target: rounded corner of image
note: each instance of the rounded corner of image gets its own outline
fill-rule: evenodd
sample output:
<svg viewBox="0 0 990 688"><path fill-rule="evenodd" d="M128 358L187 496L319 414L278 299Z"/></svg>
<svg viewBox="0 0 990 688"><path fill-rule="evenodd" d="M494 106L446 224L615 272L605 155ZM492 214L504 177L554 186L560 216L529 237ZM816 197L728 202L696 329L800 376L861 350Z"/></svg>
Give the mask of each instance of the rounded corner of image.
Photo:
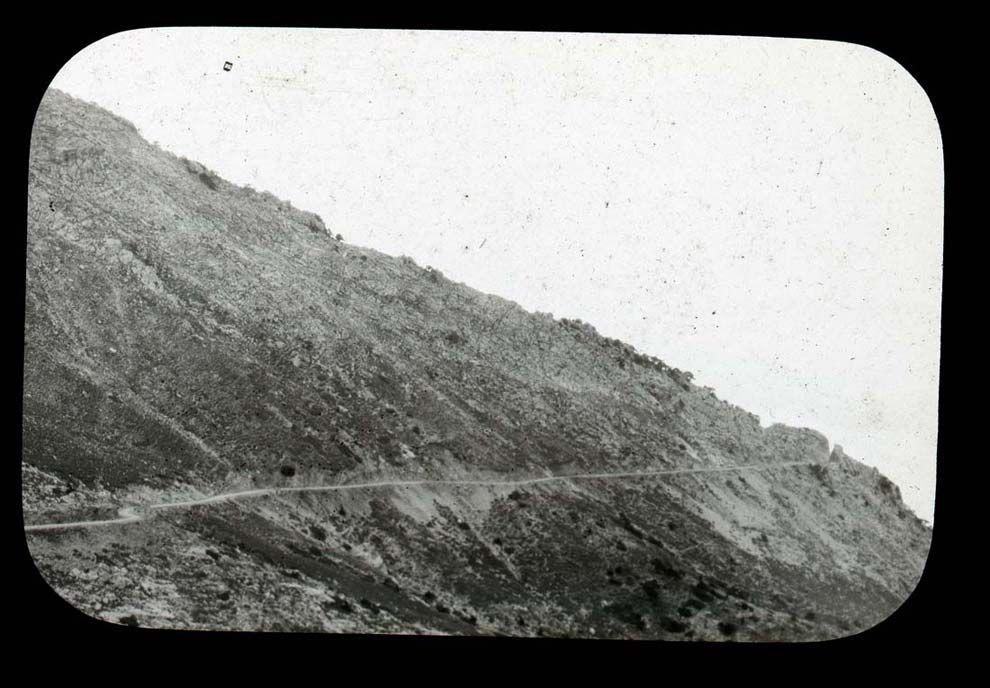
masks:
<svg viewBox="0 0 990 688"><path fill-rule="evenodd" d="M43 595L48 595L51 601L48 605L58 608L60 613L70 615L77 615L79 621L84 620L84 623L100 626L124 626L133 625L121 620L114 620L97 616L74 603L59 591L58 587L52 583L42 570L33 552L30 542L30 537L25 531L24 544L24 554L27 561L27 576L31 577L33 573L35 586L41 590Z"/></svg>
<svg viewBox="0 0 990 688"><path fill-rule="evenodd" d="M900 619L913 615L912 609L914 604L914 599L920 589L929 569L931 547L930 546L923 565L910 590L900 600L897 604L892 606L889 612L883 617L860 629L851 630L833 638L827 639L819 642L846 642L855 639L865 639L878 633L885 633L885 629L893 625L901 625Z"/></svg>
<svg viewBox="0 0 990 688"><path fill-rule="evenodd" d="M939 147L941 147L942 137L941 122L930 93L918 76L899 59L882 49L866 43L842 40L830 41L837 45L842 45L859 52L873 62L875 69L890 69L913 90L923 96L922 100L935 124Z"/></svg>
<svg viewBox="0 0 990 688"><path fill-rule="evenodd" d="M67 67L77 62L95 47L111 39L115 39L127 34L141 33L151 30L157 27L146 27L120 30L109 33L92 40L76 50L66 59L62 63L53 74L37 99L34 122L37 123L37 114L44 100L52 90L61 90L58 84L60 78L65 72Z"/></svg>

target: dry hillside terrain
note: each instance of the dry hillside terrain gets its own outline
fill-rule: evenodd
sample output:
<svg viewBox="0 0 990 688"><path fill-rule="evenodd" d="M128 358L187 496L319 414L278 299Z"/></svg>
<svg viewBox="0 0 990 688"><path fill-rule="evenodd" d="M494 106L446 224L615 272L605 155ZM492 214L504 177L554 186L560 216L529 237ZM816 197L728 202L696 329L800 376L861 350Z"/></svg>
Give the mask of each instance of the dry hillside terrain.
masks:
<svg viewBox="0 0 990 688"><path fill-rule="evenodd" d="M26 525L115 518L122 507L147 515L135 522L24 533L40 573L61 596L89 615L117 623L166 628L740 640L814 640L848 635L884 620L908 597L922 574L931 530L905 506L895 485L810 430L761 425L758 418L692 383L693 377L577 321L559 320L452 281L436 270L345 242L319 218L265 193L231 184L199 165L144 142L133 125L100 108L50 89L36 117L30 165L23 435L23 505ZM325 492L286 492L151 512L146 506L255 488L331 485L390 480L422 483ZM651 472L664 475L550 481L519 485L443 485L440 480L512 481L538 477Z"/></svg>

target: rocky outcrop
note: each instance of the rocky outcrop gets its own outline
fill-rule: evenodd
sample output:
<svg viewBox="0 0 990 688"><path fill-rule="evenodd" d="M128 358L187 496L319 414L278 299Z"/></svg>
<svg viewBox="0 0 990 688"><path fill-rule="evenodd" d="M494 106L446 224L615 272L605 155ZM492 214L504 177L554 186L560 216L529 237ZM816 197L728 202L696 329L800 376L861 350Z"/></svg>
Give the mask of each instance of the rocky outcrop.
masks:
<svg viewBox="0 0 990 688"><path fill-rule="evenodd" d="M812 461L824 463L830 459L829 442L825 436L814 430L806 428L795 428L781 424L773 424L765 431L769 441L773 443L775 448L775 454L785 461Z"/></svg>

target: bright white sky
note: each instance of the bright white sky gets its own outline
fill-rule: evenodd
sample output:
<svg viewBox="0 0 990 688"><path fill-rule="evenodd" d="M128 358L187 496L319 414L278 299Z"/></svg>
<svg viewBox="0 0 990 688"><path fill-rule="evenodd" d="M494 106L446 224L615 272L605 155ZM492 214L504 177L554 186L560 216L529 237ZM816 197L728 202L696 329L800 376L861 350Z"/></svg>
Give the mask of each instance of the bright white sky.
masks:
<svg viewBox="0 0 990 688"><path fill-rule="evenodd" d="M919 516L933 520L943 219L943 174L940 132L930 102L920 85L895 61L869 48L838 42L749 38L634 35L180 28L133 31L108 37L79 52L59 73L52 85L127 117L151 142L202 162L233 182L269 191L319 215L348 241L439 268L450 278L559 317L577 318L695 375L695 381L763 419L818 429L850 454L890 475Z"/></svg>

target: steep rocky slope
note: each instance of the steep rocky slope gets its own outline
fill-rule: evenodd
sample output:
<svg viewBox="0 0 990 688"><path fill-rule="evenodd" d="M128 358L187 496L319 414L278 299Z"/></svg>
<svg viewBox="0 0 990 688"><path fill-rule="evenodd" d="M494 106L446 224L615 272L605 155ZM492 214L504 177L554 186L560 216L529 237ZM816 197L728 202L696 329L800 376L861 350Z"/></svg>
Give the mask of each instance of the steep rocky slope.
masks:
<svg viewBox="0 0 990 688"><path fill-rule="evenodd" d="M252 487L337 484L379 479L492 479L754 465L752 469L608 480L557 481L519 487L434 485L278 495L165 511L134 524L25 533L40 572L58 593L85 613L110 621L156 627L762 640L832 638L867 628L887 617L911 592L925 564L931 531L904 506L896 486L810 430L761 426L757 418L691 383L692 377L576 321L558 320L450 281L438 271L343 242L316 217L264 193L232 185L201 166L147 144L128 121L51 89L36 116L30 167L23 437L24 512L26 524L112 517L121 506L158 503Z"/></svg>

